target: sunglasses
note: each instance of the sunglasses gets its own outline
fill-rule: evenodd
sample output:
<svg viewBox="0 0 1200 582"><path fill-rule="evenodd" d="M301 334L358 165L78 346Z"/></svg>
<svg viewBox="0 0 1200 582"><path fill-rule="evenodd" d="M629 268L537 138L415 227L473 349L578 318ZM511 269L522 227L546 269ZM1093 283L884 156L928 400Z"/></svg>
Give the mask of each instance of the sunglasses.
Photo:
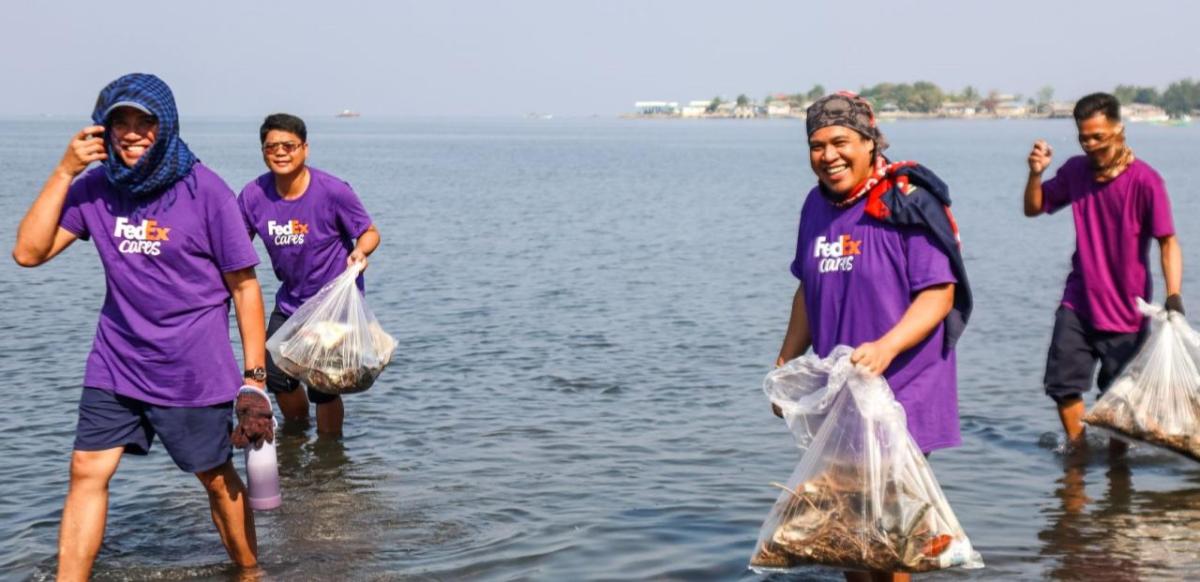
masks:
<svg viewBox="0 0 1200 582"><path fill-rule="evenodd" d="M295 142L287 141L289 142L282 142L264 143L262 146L262 150L267 153L274 153L280 150L289 154L300 148L304 144Z"/></svg>

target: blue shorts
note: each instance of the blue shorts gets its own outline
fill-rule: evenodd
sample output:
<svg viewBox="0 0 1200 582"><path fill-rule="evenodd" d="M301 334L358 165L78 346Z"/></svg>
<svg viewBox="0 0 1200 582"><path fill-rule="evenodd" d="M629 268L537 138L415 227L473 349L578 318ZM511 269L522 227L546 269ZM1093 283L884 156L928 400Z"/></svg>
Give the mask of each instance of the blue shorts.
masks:
<svg viewBox="0 0 1200 582"><path fill-rule="evenodd" d="M79 404L79 412L74 449L82 451L99 451L123 446L127 454L146 455L157 433L171 458L182 471L196 473L219 467L232 458L232 447L230 437L232 431L233 402L203 407L170 407L154 405L98 388L84 388Z"/></svg>

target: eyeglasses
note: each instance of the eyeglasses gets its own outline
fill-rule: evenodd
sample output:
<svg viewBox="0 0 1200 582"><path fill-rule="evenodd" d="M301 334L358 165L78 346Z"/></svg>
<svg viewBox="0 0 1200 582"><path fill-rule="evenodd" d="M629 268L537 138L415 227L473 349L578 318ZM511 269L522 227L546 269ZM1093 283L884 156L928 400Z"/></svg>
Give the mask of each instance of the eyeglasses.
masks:
<svg viewBox="0 0 1200 582"><path fill-rule="evenodd" d="M305 144L290 141L286 142L263 143L262 150L267 153L274 153L280 150L289 154L290 154Z"/></svg>

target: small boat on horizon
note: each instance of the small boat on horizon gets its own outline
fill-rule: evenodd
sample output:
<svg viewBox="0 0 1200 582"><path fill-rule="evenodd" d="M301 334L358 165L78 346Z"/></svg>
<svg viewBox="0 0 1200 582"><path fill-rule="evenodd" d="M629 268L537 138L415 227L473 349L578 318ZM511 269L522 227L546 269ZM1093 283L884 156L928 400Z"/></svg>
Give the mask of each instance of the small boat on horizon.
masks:
<svg viewBox="0 0 1200 582"><path fill-rule="evenodd" d="M360 117L360 113L349 109L344 109L335 116L338 118L355 118Z"/></svg>

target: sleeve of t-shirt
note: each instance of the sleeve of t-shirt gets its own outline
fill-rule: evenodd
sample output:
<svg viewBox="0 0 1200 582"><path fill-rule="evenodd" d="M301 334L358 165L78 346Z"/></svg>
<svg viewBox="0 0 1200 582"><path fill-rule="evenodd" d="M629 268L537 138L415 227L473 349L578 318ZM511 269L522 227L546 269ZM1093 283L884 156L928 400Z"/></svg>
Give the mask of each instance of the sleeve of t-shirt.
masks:
<svg viewBox="0 0 1200 582"><path fill-rule="evenodd" d="M253 224L253 219L247 206L247 193L248 188L244 188L237 198L237 205L247 233L252 241L255 235L255 230Z"/></svg>
<svg viewBox="0 0 1200 582"><path fill-rule="evenodd" d="M90 236L83 214L82 205L87 197L88 190L85 184L86 176L74 181L69 187L68 191L59 220L59 226L83 240L88 240Z"/></svg>
<svg viewBox="0 0 1200 582"><path fill-rule="evenodd" d="M208 231L210 246L214 260L221 272L226 273L257 265L259 261L251 240L246 234L245 224L233 193L226 188L226 193L215 193L208 221Z"/></svg>
<svg viewBox="0 0 1200 582"><path fill-rule="evenodd" d="M1070 168L1070 161L1062 167L1058 169L1054 177L1047 181L1043 182L1042 187L1043 200L1042 201L1042 211L1048 214L1052 214L1056 212L1060 209L1070 204L1070 194L1068 185Z"/></svg>
<svg viewBox="0 0 1200 582"><path fill-rule="evenodd" d="M905 235L906 249L907 275L910 289L915 292L937 285L958 282L953 272L949 257L940 247L927 230L914 228Z"/></svg>
<svg viewBox="0 0 1200 582"><path fill-rule="evenodd" d="M337 190L335 211L339 227L345 234L352 238L359 238L373 224L369 215L356 194L348 184L344 183Z"/></svg>
<svg viewBox="0 0 1200 582"><path fill-rule="evenodd" d="M1143 199L1145 203L1145 220L1153 237L1163 237L1175 234L1170 202L1164 182L1158 174L1152 172L1143 183Z"/></svg>
<svg viewBox="0 0 1200 582"><path fill-rule="evenodd" d="M790 273L798 280L803 281L803 262L805 258L802 254L804 245L801 238L800 229L798 229L796 240L796 248L794 256L790 266Z"/></svg>

